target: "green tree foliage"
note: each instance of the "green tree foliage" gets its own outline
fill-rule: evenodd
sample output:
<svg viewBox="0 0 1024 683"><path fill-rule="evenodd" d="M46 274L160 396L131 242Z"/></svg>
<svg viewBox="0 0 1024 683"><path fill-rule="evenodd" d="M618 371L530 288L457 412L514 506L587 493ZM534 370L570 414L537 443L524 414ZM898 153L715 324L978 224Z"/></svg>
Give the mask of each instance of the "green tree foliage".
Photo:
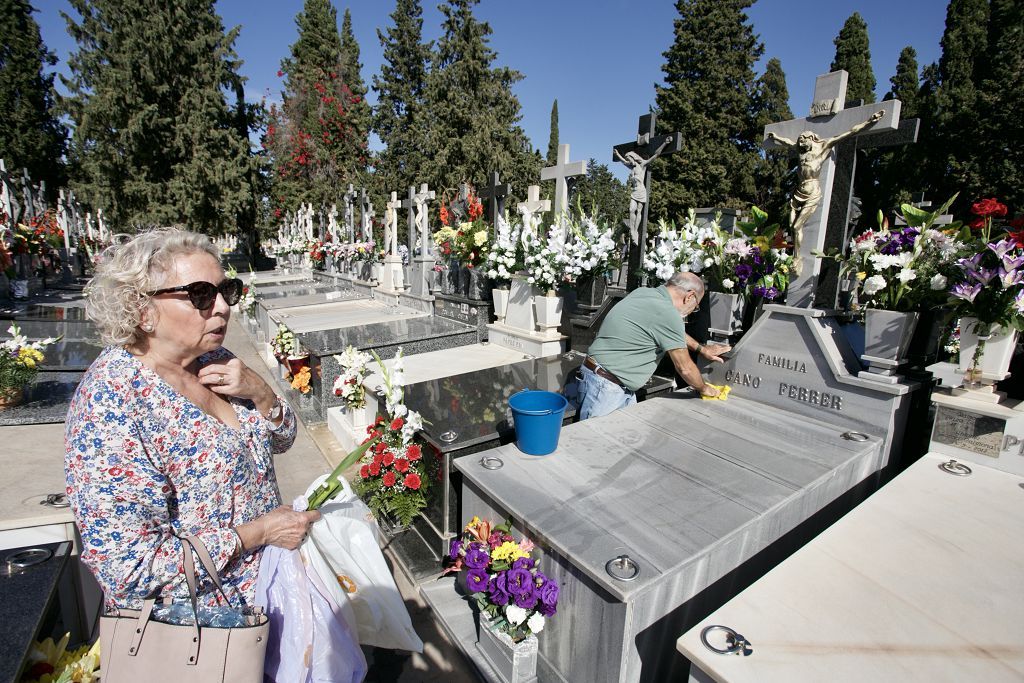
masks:
<svg viewBox="0 0 1024 683"><path fill-rule="evenodd" d="M756 78L753 67L763 51L744 10L752 4L752 0L677 0L676 7L680 17L674 21L674 43L665 53L664 84L655 85L659 133L681 132L683 151L659 159L652 165L654 178L651 201L651 219L680 217L688 207L713 206L745 207L755 196L754 175L759 157L755 138L751 100L756 88Z"/></svg>
<svg viewBox="0 0 1024 683"><path fill-rule="evenodd" d="M873 214L878 208L888 213L911 201L912 195L920 190L921 178L917 166L921 150L919 143L886 150L879 153L877 167L878 183L874 206L866 206L867 212ZM918 117L918 96L921 88L916 53L913 47L907 46L901 51L894 76L890 80L891 89L883 99L887 100L898 99L901 103L901 120Z"/></svg>
<svg viewBox="0 0 1024 683"><path fill-rule="evenodd" d="M210 234L229 230L253 193L249 178L253 161L247 137L241 135L224 93L238 82L239 63L232 48L238 29L226 33L211 0L167 0L157 3L134 0L68 0L81 22L65 15L69 31L79 46L68 62L73 77L63 80L71 95L62 101L75 125L71 148L73 189L84 202L103 208L116 230L180 222Z"/></svg>
<svg viewBox="0 0 1024 683"><path fill-rule="evenodd" d="M557 98L553 102L550 119L550 130L547 150L546 161L549 166L556 164L559 142L559 130L558 107Z"/></svg>
<svg viewBox="0 0 1024 683"><path fill-rule="evenodd" d="M517 190L525 194L525 187L536 180L540 165L540 155L534 151L519 122L521 118L520 104L510 87L523 77L518 71L493 65L498 54L488 45L492 31L488 23L478 21L471 10L478 0L449 0L439 8L444 17L441 36L428 80L427 99L429 129L428 142L432 155L423 179L440 192L456 189L462 181L481 183L492 170L497 172Z"/></svg>
<svg viewBox="0 0 1024 683"><path fill-rule="evenodd" d="M622 229L628 206L629 198L626 186L613 175L606 164L599 163L592 157L587 163L587 173L573 184L569 199L570 205L575 208L578 204L589 214L598 216L617 231Z"/></svg>
<svg viewBox="0 0 1024 683"><path fill-rule="evenodd" d="M27 0L0 0L0 111L0 158L4 159L9 172L18 173L21 168L27 169L33 181L45 180L51 193L63 182L62 156L64 152L66 132L56 117L52 74L44 74L43 68L57 63L54 55L46 49L41 39L39 28L32 16L33 9Z"/></svg>
<svg viewBox="0 0 1024 683"><path fill-rule="evenodd" d="M319 206L338 202L348 184L362 185L369 165L368 135L371 111L365 101L366 88L360 75L359 52L348 17L340 36L337 27L337 12L329 0L306 0L302 11L297 15L298 39L292 46L290 57L283 60L280 74L286 76L281 106L271 106L264 144L273 163L273 186L271 200L276 218L304 202Z"/></svg>
<svg viewBox="0 0 1024 683"><path fill-rule="evenodd" d="M906 46L900 53L894 76L890 80L891 89L883 99L897 99L901 101L901 119L913 118L918 115L917 100L920 81L916 52L912 46Z"/></svg>
<svg viewBox="0 0 1024 683"><path fill-rule="evenodd" d="M866 103L872 103L876 101L875 92L876 81L871 65L867 25L859 13L854 12L846 21L834 41L836 52L831 67L832 71L843 69L849 73L847 100L856 100L861 99Z"/></svg>
<svg viewBox="0 0 1024 683"><path fill-rule="evenodd" d="M762 151L755 170L756 188L753 203L767 212L775 220L782 220L788 213L788 199L795 186L795 160L783 151ZM756 140L762 138L764 129L768 124L794 119L788 104L789 96L785 74L778 58L770 58L766 64L765 71L758 80L753 103L755 129L751 137Z"/></svg>
<svg viewBox="0 0 1024 683"><path fill-rule="evenodd" d="M375 191L378 198L388 197L391 191L402 193L402 189L425 179L424 172L431 152L427 145L426 133L428 129L425 104L427 75L431 57L431 44L422 42L422 10L419 0L397 0L395 11L391 15L393 26L383 33L379 28L377 34L383 49L383 62L380 74L373 77L373 87L378 99L374 112L373 126L385 148L378 156L374 176Z"/></svg>

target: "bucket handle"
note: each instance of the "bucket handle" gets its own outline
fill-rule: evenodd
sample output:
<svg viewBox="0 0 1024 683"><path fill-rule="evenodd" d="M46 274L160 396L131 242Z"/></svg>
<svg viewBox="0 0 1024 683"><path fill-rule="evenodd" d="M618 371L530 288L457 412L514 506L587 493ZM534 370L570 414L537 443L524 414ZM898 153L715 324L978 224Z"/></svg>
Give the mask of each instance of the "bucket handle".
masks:
<svg viewBox="0 0 1024 683"><path fill-rule="evenodd" d="M541 410L525 410L517 408L515 411L527 416L545 416L553 414L555 411L551 409ZM515 396L530 391L530 388L524 388L523 390L512 395Z"/></svg>

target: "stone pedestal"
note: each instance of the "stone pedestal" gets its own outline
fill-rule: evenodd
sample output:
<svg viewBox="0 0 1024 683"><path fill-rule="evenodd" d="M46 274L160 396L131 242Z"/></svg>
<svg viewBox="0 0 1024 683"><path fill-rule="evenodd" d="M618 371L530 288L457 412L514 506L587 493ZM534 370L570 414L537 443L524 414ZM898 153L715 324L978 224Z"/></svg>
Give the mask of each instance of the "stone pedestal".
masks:
<svg viewBox="0 0 1024 683"><path fill-rule="evenodd" d="M402 264L401 257L392 255L386 257L381 271L380 278L379 287L381 291L399 294L406 291L404 271Z"/></svg>
<svg viewBox="0 0 1024 683"><path fill-rule="evenodd" d="M559 332L557 324L538 329L537 301L546 298L538 288L527 283L524 277L517 276L512 281L505 321L488 325L488 338L490 342L534 356L541 357L561 353L566 350L568 338Z"/></svg>

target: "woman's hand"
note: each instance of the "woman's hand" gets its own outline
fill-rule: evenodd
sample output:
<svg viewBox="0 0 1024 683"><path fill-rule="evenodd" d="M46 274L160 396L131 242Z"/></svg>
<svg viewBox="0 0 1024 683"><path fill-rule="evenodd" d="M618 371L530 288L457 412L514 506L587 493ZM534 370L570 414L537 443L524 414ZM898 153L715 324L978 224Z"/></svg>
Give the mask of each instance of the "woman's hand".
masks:
<svg viewBox="0 0 1024 683"><path fill-rule="evenodd" d="M235 527L242 542L244 552L260 546L272 545L291 550L298 548L313 523L321 518L320 512L316 511L299 512L285 506L281 506L257 518L251 522Z"/></svg>
<svg viewBox="0 0 1024 683"><path fill-rule="evenodd" d="M261 414L265 414L274 401L274 392L258 374L249 368L238 357L225 360L216 360L200 368L197 374L198 380L216 393L226 396L252 400Z"/></svg>

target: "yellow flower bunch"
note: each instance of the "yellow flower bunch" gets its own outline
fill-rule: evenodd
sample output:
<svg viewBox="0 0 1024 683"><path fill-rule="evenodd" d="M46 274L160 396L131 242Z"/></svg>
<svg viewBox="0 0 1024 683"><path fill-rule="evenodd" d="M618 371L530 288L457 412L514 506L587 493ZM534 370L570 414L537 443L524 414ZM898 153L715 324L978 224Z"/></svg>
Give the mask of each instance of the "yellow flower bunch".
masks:
<svg viewBox="0 0 1024 683"><path fill-rule="evenodd" d="M294 375L291 381L291 387L299 391L303 394L307 394L310 390L310 386L311 372L309 367L303 367Z"/></svg>
<svg viewBox="0 0 1024 683"><path fill-rule="evenodd" d="M524 552L517 543L510 541L506 541L490 552L492 560L503 560L511 562L523 557L527 557L528 553Z"/></svg>
<svg viewBox="0 0 1024 683"><path fill-rule="evenodd" d="M482 246L488 242L489 238L488 231L486 230L481 230L476 232L473 236L474 244L478 247Z"/></svg>
<svg viewBox="0 0 1024 683"><path fill-rule="evenodd" d="M19 351L19 360L25 365L30 368L36 367L37 363L42 362L44 358L42 351L29 347L22 347Z"/></svg>

